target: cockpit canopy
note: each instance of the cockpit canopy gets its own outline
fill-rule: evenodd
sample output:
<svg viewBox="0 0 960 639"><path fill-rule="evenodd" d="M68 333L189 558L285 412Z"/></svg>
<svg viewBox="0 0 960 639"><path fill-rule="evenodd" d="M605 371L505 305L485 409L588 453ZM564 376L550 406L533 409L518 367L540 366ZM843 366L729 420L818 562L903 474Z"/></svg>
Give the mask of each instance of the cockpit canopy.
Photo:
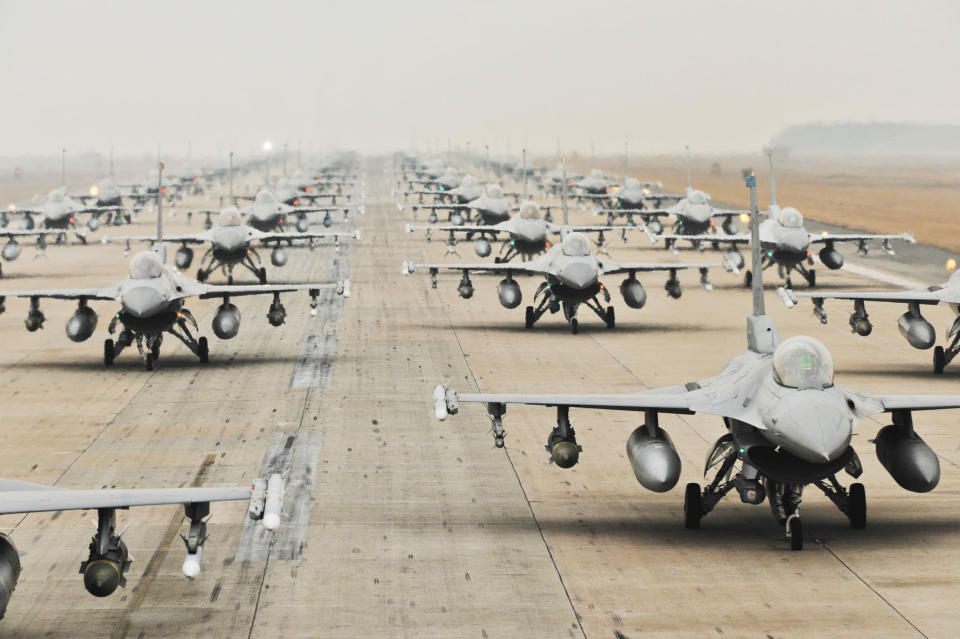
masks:
<svg viewBox="0 0 960 639"><path fill-rule="evenodd" d="M277 201L274 195L269 191L265 189L261 189L257 194L255 198L255 203L262 205L274 205Z"/></svg>
<svg viewBox="0 0 960 639"><path fill-rule="evenodd" d="M476 179L471 175L465 175L461 181L461 186L465 186L470 187L474 186L476 183Z"/></svg>
<svg viewBox="0 0 960 639"><path fill-rule="evenodd" d="M562 241L561 250L563 255L571 257L584 257L590 255L590 243L586 236L581 233L575 232L570 232Z"/></svg>
<svg viewBox="0 0 960 639"><path fill-rule="evenodd" d="M503 193L501 186L496 184L491 184L487 186L487 192L488 196L492 199L502 199Z"/></svg>
<svg viewBox="0 0 960 639"><path fill-rule="evenodd" d="M60 189L55 189L49 193L48 197L48 201L52 203L62 203L65 198L64 192Z"/></svg>
<svg viewBox="0 0 960 639"><path fill-rule="evenodd" d="M635 178L631 178L627 177L624 182L624 189L631 189L629 190L639 189L640 187L639 181Z"/></svg>
<svg viewBox="0 0 960 639"><path fill-rule="evenodd" d="M695 205L707 204L707 198L706 194L702 191L696 190L691 190L687 197L688 202Z"/></svg>
<svg viewBox="0 0 960 639"><path fill-rule="evenodd" d="M159 255L152 251L143 251L134 256L131 261L129 270L130 278L135 280L152 279L160 277L163 271L163 265Z"/></svg>
<svg viewBox="0 0 960 639"><path fill-rule="evenodd" d="M539 208L536 203L530 201L526 201L520 206L519 215L521 219L529 220L534 219L540 219L541 216Z"/></svg>
<svg viewBox="0 0 960 639"><path fill-rule="evenodd" d="M787 207L780 210L779 216L778 220L781 226L788 228L799 228L803 227L803 217L797 209L792 207Z"/></svg>
<svg viewBox="0 0 960 639"><path fill-rule="evenodd" d="M831 355L824 345L811 337L803 336L794 336L782 342L776 349L773 356L773 372L776 382L783 386L800 389L821 388L832 386L834 382L834 367Z"/></svg>
<svg viewBox="0 0 960 639"><path fill-rule="evenodd" d="M230 207L220 211L218 218L218 226L224 227L239 226L242 224L242 219L239 210L235 207Z"/></svg>

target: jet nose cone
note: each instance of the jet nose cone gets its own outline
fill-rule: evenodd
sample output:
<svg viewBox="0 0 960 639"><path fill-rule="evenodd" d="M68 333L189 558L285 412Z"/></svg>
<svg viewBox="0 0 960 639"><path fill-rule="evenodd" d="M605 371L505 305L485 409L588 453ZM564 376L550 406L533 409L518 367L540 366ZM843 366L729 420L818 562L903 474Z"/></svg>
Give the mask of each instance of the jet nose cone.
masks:
<svg viewBox="0 0 960 639"><path fill-rule="evenodd" d="M540 223L531 223L527 222L518 225L516 232L517 237L522 240L528 242L536 242L543 241L546 237L546 228L544 224Z"/></svg>
<svg viewBox="0 0 960 639"><path fill-rule="evenodd" d="M843 454L849 446L854 422L854 417L840 396L829 389L820 390L808 389L793 391L779 402L776 408L765 420L769 428L783 447L794 455L812 463L822 463L834 460Z"/></svg>
<svg viewBox="0 0 960 639"><path fill-rule="evenodd" d="M216 228L214 235L214 240L218 247L227 251L236 251L243 247L246 242L246 236L244 231L241 227Z"/></svg>
<svg viewBox="0 0 960 639"><path fill-rule="evenodd" d="M806 231L797 232L791 231L781 238L780 242L785 248L798 253L806 251L809 245L809 237Z"/></svg>
<svg viewBox="0 0 960 639"><path fill-rule="evenodd" d="M164 297L160 290L150 285L141 285L130 288L123 292L121 302L125 311L134 316L139 318L151 315L159 311L163 307L165 302Z"/></svg>
<svg viewBox="0 0 960 639"><path fill-rule="evenodd" d="M706 204L691 204L687 206L685 213L688 218L697 222L705 223L711 219L712 215L712 210L710 206Z"/></svg>
<svg viewBox="0 0 960 639"><path fill-rule="evenodd" d="M598 279L598 271L596 265L590 261L585 261L579 260L568 263L561 268L558 275L563 284L572 288L579 289L585 289L596 283Z"/></svg>

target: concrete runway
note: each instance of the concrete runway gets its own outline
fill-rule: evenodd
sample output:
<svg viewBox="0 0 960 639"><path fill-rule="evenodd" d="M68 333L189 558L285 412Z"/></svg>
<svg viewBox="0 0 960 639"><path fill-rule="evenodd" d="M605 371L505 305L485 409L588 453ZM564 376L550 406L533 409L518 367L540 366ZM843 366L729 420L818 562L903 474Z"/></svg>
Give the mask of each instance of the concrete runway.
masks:
<svg viewBox="0 0 960 639"><path fill-rule="evenodd" d="M882 470L869 441L884 422L867 419L856 437L868 499L868 528L855 532L827 499L808 489L802 509L807 537L805 551L794 554L768 510L724 499L695 532L682 526L682 489L655 495L637 485L623 449L637 415L586 410L571 412L584 451L579 465L567 471L548 464L543 446L554 421L552 409L508 409L506 450L495 450L484 408L470 405L442 424L432 417L431 387L446 382L458 390L625 392L709 377L744 344L744 320L751 298L736 276L717 271L711 293L699 288L696 273L680 274L684 297L671 301L662 290L665 274L643 277L650 299L642 311L626 308L611 280L618 325L613 331L584 311L579 335L571 335L564 320L547 314L532 331L523 328L522 309L505 310L496 302L495 278L477 276L473 300L456 297L457 274L441 275L438 289L431 290L427 274L400 275L401 260L444 261L443 243L405 234L381 165L370 164L365 215L353 217L364 237L338 256L328 249L295 251L286 267L267 271L277 281L323 279L347 267L354 289L340 311L308 316L306 295L286 297L287 324L275 330L264 321L269 299L238 299L244 326L231 342L211 338L215 301L188 304L212 344L207 366L169 340L153 374L128 350L110 371L102 366L102 343L112 306L98 303L101 323L91 340L74 345L62 331L74 304L45 302L46 329L30 335L22 327L27 301L9 299L0 321L0 384L4 477L74 487L128 487L244 484L269 469L282 468L295 480L287 494L283 529L265 552L244 522L245 504L214 504L202 575L192 582L182 578L181 508L159 507L119 513L134 561L126 590L101 600L86 594L77 570L92 532L91 513L71 512L0 518L23 552L23 573L0 630L12 637L658 637L951 637L960 623L960 464L958 410L917 414L915 426L942 459L940 487L925 496L905 492ZM865 392L956 392L960 366L937 378L931 374L931 353L912 350L894 328L899 306L867 305L876 329L866 340L850 334L845 303L827 303L831 324L820 326L806 301L791 311L781 305L770 284L766 301L782 335L811 334L830 347L842 383ZM32 261L32 248L4 269L3 288L89 286L119 280L127 273L120 246L50 247L47 259ZM680 484L702 480L702 462L723 427L715 417L662 416L685 465ZM688 251L674 257L636 234L629 244L610 241L614 261L700 261L705 257ZM821 272L817 283L826 288L881 287L854 274ZM924 310L939 331L953 320L948 308ZM189 229L181 216L165 225L172 233ZM886 256L862 261L874 269L894 263ZM537 282L520 282L529 301ZM460 247L464 262L474 258L469 244ZM145 213L137 232L150 230Z"/></svg>

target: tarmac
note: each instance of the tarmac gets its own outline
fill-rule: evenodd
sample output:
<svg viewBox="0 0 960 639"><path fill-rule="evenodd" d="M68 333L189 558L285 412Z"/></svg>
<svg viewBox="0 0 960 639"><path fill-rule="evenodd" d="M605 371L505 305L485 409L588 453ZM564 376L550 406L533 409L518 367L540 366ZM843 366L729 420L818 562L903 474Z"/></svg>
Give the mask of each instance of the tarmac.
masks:
<svg viewBox="0 0 960 639"><path fill-rule="evenodd" d="M802 507L806 549L794 553L766 506L741 505L729 496L693 532L682 527L682 485L702 478L702 461L724 429L719 419L701 415L660 417L684 462L679 488L661 495L640 488L625 457L625 441L639 418L629 413L577 410L571 413L583 451L580 464L567 471L549 464L544 445L555 418L552 409L508 408L506 449L495 449L483 406L469 405L443 423L432 417L431 387L442 382L462 391L629 392L710 377L744 344L750 296L738 276L715 270L712 292L700 288L696 271L680 275L685 294L673 301L662 291L665 273L641 277L650 299L642 310L629 309L618 296L619 275L609 283L618 320L612 331L584 308L577 336L559 316L545 315L532 330L523 328L523 310L499 306L494 277L477 276L472 300L457 297L458 273L442 274L434 291L425 272L401 276L402 260L456 262L439 241L405 233L383 164L369 162L364 214L350 218L363 235L338 254L329 248L293 251L284 269L267 268L272 281L323 281L348 272L353 296L310 317L306 295L286 295L287 323L275 329L264 320L270 298L241 298L241 333L231 341L216 340L209 328L217 302L188 303L211 342L208 365L168 339L153 373L128 349L106 370L101 347L112 305L95 303L101 322L90 341L74 345L62 331L74 303L45 300L46 328L29 335L21 324L28 302L9 298L0 321L0 434L4 477L68 487L135 487L244 484L275 469L289 476L282 529L271 539L245 520L244 503L213 504L202 574L191 582L182 577L181 507L142 508L118 514L134 562L126 589L102 600L85 593L78 569L93 530L90 511L0 517L23 554L23 571L0 631L10 637L708 637L953 637L960 622L960 431L957 410L916 414L916 429L940 456L942 476L937 490L921 496L901 490L880 465L869 441L886 422L865 419L854 441L864 466L869 525L856 531L826 498L808 487ZM957 392L960 366L934 377L930 352L912 349L894 328L900 306L867 304L876 329L868 339L850 334L847 303L827 302L830 324L820 326L806 302L787 310L772 291L781 282L768 270L767 307L783 337L807 333L829 346L841 382L865 392ZM5 267L0 288L100 286L126 276L121 245L50 247L45 259L33 260L31 248ZM918 269L897 266L900 255L847 256L852 265L935 284L939 254L915 246ZM617 261L720 261L716 253L668 253L634 233L627 244L611 237L610 254ZM891 288L862 274L818 268L818 285L826 289ZM923 309L940 334L954 319L949 308ZM179 216L164 224L171 233L200 229ZM520 284L527 304L538 282L525 278ZM149 231L150 216L142 212L136 232ZM472 247L462 244L462 261L473 261ZM576 221L595 222L587 213L574 212ZM196 197L181 206L210 206Z"/></svg>

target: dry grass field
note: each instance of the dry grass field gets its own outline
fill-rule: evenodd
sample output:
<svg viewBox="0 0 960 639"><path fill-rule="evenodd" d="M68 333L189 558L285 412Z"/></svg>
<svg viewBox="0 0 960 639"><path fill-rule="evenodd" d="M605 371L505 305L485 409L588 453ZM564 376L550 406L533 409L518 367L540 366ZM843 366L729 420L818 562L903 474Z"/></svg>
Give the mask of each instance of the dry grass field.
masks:
<svg viewBox="0 0 960 639"><path fill-rule="evenodd" d="M776 167L777 201L782 206L794 206L810 219L857 229L889 233L911 231L920 243L932 245L951 251L960 251L960 167L943 163L910 163L888 164L847 161L779 161ZM695 156L693 160L693 182L695 187L706 191L717 201L747 205L747 194L740 177L741 168L750 166L756 170L760 180L761 208L768 202L767 158L758 156ZM680 192L687 182L684 158L677 156L634 157L630 159L630 174L636 178L662 179L665 189ZM615 176L622 174L622 159L608 157L598 160L597 166ZM586 172L590 167L589 157L571 158L571 169ZM713 162L719 163L719 174L712 171Z"/></svg>

